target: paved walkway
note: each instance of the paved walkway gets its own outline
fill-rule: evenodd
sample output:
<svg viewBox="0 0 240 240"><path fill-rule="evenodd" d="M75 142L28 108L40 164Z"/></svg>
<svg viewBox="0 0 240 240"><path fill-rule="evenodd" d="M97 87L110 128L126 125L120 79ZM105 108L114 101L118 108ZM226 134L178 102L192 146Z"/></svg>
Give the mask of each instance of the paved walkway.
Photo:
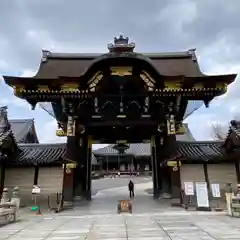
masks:
<svg viewBox="0 0 240 240"><path fill-rule="evenodd" d="M201 240L240 239L240 220L235 218L234 219L218 214L210 214L198 215L194 213L189 213L188 215L172 213L173 214L159 215L145 214L122 215L112 214L99 216L71 216L43 217L37 217L20 221L14 224L10 224L0 228L0 239L19 240L25 239L34 240L44 240L42 239L55 240L66 239L71 240L76 239L80 240L86 239L91 240L95 239L102 240L122 240L126 239L133 240L183 240Z"/></svg>
<svg viewBox="0 0 240 240"><path fill-rule="evenodd" d="M73 210L63 212L57 215L49 213L45 213L41 216L35 216L33 213L23 214L21 219L17 223L6 225L0 228L0 239L19 240L23 239L28 240L44 240L42 239L55 240L66 239L71 240L76 239L101 240L122 240L126 239L133 240L207 240L240 239L240 219L225 216L225 213L203 212L187 212L181 209L175 208L170 208L164 203L153 201L151 197L144 191L148 188L150 183L142 183L136 186L136 198L133 203L133 215L129 214L117 215L116 208L117 199L126 198L127 194L126 187L120 187L102 190L95 197L92 203L78 207Z"/></svg>

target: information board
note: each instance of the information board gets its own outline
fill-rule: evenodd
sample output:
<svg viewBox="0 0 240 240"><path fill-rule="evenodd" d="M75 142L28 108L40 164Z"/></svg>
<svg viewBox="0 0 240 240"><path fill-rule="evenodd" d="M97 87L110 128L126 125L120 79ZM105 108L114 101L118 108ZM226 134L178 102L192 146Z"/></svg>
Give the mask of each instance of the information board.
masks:
<svg viewBox="0 0 240 240"><path fill-rule="evenodd" d="M40 187L36 185L33 185L32 192L34 194L40 193L41 191Z"/></svg>
<svg viewBox="0 0 240 240"><path fill-rule="evenodd" d="M207 183L205 182L197 182L195 183L196 189L197 203L198 207L209 207L209 201L208 196Z"/></svg>
<svg viewBox="0 0 240 240"><path fill-rule="evenodd" d="M185 194L189 196L193 196L194 194L194 183L192 182L184 182L184 188Z"/></svg>
<svg viewBox="0 0 240 240"><path fill-rule="evenodd" d="M213 184L211 184L211 188L213 197L218 198L222 197L221 196L220 189L220 185L215 183Z"/></svg>

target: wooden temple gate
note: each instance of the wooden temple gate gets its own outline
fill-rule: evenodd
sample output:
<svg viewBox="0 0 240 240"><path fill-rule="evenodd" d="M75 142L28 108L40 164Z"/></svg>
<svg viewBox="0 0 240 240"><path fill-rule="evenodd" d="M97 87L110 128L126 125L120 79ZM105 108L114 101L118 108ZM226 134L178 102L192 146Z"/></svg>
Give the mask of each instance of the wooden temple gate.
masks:
<svg viewBox="0 0 240 240"><path fill-rule="evenodd" d="M166 162L170 160L179 160L176 150L176 135L181 129L183 119L189 100L203 100L206 106L216 96L225 92L227 85L235 79L236 75L209 76L203 75L199 69L194 50L181 53L156 55L146 55L134 52L135 43L129 43L128 38L121 36L114 39L114 43L108 45L109 52L92 58L85 56L71 55L67 56L44 51L40 69L34 78L27 78L4 76L6 83L14 88L15 95L28 101L34 108L38 102L51 102L59 127L67 138L67 147L66 160L76 163L76 168L70 170L65 168L63 189L64 201L68 202L79 196L91 200L91 151L93 140L102 143L115 143L119 140L131 143L137 143L150 140L151 144L154 198L158 198L163 191L170 190L173 199L180 200L180 179L179 166L174 167L174 171L169 172ZM62 67L56 65L58 61L62 61ZM68 72L65 68L71 63ZM169 178L172 185L169 190Z"/></svg>

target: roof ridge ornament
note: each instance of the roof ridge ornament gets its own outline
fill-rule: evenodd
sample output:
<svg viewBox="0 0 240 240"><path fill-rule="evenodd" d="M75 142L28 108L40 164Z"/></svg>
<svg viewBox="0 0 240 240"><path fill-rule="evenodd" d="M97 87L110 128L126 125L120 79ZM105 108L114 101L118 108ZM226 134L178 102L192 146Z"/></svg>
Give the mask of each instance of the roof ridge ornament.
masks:
<svg viewBox="0 0 240 240"><path fill-rule="evenodd" d="M51 52L47 50L42 49L42 55L41 62L47 62L48 58L51 54Z"/></svg>
<svg viewBox="0 0 240 240"><path fill-rule="evenodd" d="M114 53L129 52L133 52L133 51L135 47L135 43L131 42L132 43L129 43L129 39L128 37L124 37L123 35L118 36L120 37L116 37L114 38L114 42L109 44L108 45L109 52Z"/></svg>
<svg viewBox="0 0 240 240"><path fill-rule="evenodd" d="M188 52L191 56L194 61L198 60L197 59L196 54L196 48L191 48L193 49L189 49Z"/></svg>

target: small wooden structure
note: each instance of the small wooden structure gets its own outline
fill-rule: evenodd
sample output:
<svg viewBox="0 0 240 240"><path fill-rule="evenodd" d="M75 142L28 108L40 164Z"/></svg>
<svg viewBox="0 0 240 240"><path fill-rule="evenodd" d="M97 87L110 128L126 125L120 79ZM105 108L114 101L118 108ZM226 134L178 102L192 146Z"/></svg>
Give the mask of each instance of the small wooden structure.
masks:
<svg viewBox="0 0 240 240"><path fill-rule="evenodd" d="M119 200L118 207L117 206L118 213L120 213L127 212L132 213L132 204L130 200Z"/></svg>
<svg viewBox="0 0 240 240"><path fill-rule="evenodd" d="M4 218L5 221L10 222L15 222L17 217L17 213L19 209L20 201L18 194L19 190L17 186L13 189L13 193L12 200L10 201L8 189L6 188L3 189L3 194L0 203L0 218Z"/></svg>
<svg viewBox="0 0 240 240"><path fill-rule="evenodd" d="M10 203L12 202L6 202L8 203L4 203L0 204L0 217L3 217L5 221L10 222L15 222L16 220L16 206L17 208L16 204Z"/></svg>
<svg viewBox="0 0 240 240"><path fill-rule="evenodd" d="M232 199L231 205L231 209L232 217L240 217L240 196L233 196Z"/></svg>

